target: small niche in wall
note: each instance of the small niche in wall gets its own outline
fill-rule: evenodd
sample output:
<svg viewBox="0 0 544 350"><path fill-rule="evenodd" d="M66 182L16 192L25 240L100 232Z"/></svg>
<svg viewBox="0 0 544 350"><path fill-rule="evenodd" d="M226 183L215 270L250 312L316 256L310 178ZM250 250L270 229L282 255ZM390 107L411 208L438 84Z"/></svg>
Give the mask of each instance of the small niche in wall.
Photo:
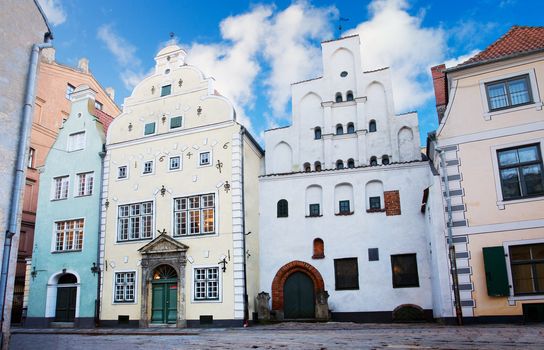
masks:
<svg viewBox="0 0 544 350"><path fill-rule="evenodd" d="M379 261L379 252L378 248L369 248L368 251L368 257L369 261Z"/></svg>

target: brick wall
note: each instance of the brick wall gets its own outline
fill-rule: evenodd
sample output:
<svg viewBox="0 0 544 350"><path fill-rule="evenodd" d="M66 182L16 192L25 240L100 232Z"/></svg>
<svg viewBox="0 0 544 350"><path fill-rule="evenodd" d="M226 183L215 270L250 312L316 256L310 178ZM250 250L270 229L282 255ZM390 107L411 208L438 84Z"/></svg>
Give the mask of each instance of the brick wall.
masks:
<svg viewBox="0 0 544 350"><path fill-rule="evenodd" d="M431 70L435 95L436 107L438 118L439 123L440 123L444 115L445 110L447 105L447 83L445 71L446 68L444 64L443 64L432 67Z"/></svg>
<svg viewBox="0 0 544 350"><path fill-rule="evenodd" d="M384 198L386 213L387 216L401 215L400 195L398 190L393 190L395 191L385 191L384 194Z"/></svg>

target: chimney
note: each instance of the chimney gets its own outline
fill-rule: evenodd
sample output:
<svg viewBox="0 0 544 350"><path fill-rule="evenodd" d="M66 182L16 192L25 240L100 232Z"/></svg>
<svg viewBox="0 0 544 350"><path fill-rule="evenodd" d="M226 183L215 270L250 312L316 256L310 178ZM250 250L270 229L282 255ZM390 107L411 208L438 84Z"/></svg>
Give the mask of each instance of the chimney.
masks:
<svg viewBox="0 0 544 350"><path fill-rule="evenodd" d="M447 80L445 70L446 69L445 64L441 64L431 68L436 103L436 107L438 118L439 123L441 122L445 112L447 105L448 101L447 90Z"/></svg>
<svg viewBox="0 0 544 350"><path fill-rule="evenodd" d="M114 100L115 96L115 91L113 87L107 87L105 90L107 95L113 100Z"/></svg>
<svg viewBox="0 0 544 350"><path fill-rule="evenodd" d="M41 61L44 62L51 64L52 63L55 61L55 48L53 47L49 48L46 48L41 51Z"/></svg>
<svg viewBox="0 0 544 350"><path fill-rule="evenodd" d="M86 58L81 58L78 62L78 67L81 71L85 73L89 73L89 60Z"/></svg>

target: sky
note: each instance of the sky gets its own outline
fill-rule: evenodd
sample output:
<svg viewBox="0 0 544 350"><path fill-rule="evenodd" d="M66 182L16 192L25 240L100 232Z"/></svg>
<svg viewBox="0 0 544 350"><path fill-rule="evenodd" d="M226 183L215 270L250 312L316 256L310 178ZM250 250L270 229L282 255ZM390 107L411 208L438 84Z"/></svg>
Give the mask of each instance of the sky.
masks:
<svg viewBox="0 0 544 350"><path fill-rule="evenodd" d="M322 41L354 34L360 34L363 70L390 67L396 113L418 111L421 141L424 146L427 133L436 129L437 121L430 67L442 63L452 67L484 49L505 33L513 25L542 26L544 6L540 0L480 0L434 1L426 0L260 1L114 0L39 0L52 26L57 62L76 67L79 59L85 57L89 59L90 70L103 87L114 87L115 101L120 106L136 84L153 71L155 54L169 42L172 32L175 41L188 52L186 62L201 69L206 76L215 77L215 88L234 103L238 118L262 144L264 130L291 124L291 83L320 76L322 71L320 45Z"/></svg>

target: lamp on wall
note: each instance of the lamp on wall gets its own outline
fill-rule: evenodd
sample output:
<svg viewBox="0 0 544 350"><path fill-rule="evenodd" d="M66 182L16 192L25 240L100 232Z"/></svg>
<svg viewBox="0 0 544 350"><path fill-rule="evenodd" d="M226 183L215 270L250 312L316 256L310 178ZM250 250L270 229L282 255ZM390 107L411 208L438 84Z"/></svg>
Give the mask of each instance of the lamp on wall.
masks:
<svg viewBox="0 0 544 350"><path fill-rule="evenodd" d="M94 275L95 275L100 272L100 267L94 262L93 261L92 266L90 269L93 274Z"/></svg>
<svg viewBox="0 0 544 350"><path fill-rule="evenodd" d="M221 258L221 259L218 263L219 265L223 265L221 267L223 273L226 272L226 266L228 263L226 260L226 256L222 255Z"/></svg>

